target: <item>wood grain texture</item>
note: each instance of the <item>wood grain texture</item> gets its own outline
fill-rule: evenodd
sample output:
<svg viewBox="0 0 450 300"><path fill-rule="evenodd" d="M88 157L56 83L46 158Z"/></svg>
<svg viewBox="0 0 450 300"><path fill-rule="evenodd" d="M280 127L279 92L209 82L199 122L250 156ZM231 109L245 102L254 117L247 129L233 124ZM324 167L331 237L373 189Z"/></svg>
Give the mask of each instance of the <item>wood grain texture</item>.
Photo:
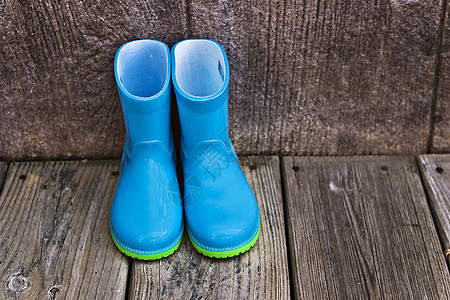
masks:
<svg viewBox="0 0 450 300"><path fill-rule="evenodd" d="M62 3L49 0L39 1L0 0L0 89L2 96L0 103L0 157L9 160L71 158L77 157L102 158L120 157L125 137L122 113L115 84L113 66L115 52L122 44L131 40L147 38L161 40L171 45L187 36L184 1L66 1Z"/></svg>
<svg viewBox="0 0 450 300"><path fill-rule="evenodd" d="M437 52L439 41L439 25L442 9L442 1L423 0L419 1L302 1L290 0L268 1L225 1L191 0L189 10L192 37L212 38L220 42L224 47L229 58L231 74L230 81L230 116L231 136L238 154L265 154L269 153L319 155L334 154L425 153L427 145Z"/></svg>
<svg viewBox="0 0 450 300"><path fill-rule="evenodd" d="M283 158L282 166L285 179L285 193L287 204L287 225L291 267L294 274L292 280L296 299L450 299L450 276L446 266L416 165L413 157L369 157L302 158L296 157Z"/></svg>
<svg viewBox="0 0 450 300"><path fill-rule="evenodd" d="M255 246L249 251L237 257L233 258L220 260L207 258L199 254L190 243L186 231L179 250L167 258L159 261L145 262L134 260L132 264L131 283L129 295L131 299L289 299L290 295L284 224L279 161L277 157L246 157L240 159L245 174L256 196L262 217L262 227L259 239Z"/></svg>
<svg viewBox="0 0 450 300"><path fill-rule="evenodd" d="M429 201L430 206L439 235L444 252L447 248L450 252L450 154L447 155L422 155L418 157L418 161L422 177ZM447 254L447 261L450 267L450 254Z"/></svg>
<svg viewBox="0 0 450 300"><path fill-rule="evenodd" d="M0 200L0 299L58 299L62 298L73 299L124 299L125 295L129 261L116 249L110 236L108 223L110 207L118 177L114 175L120 166L117 161L99 161L85 163L77 162L11 163Z"/></svg>
<svg viewBox="0 0 450 300"><path fill-rule="evenodd" d="M447 0L443 22L442 45L440 51L440 62L437 86L436 99L436 106L435 111L433 133L431 149L432 152L450 153L450 1Z"/></svg>
<svg viewBox="0 0 450 300"><path fill-rule="evenodd" d="M425 153L427 147L436 61L440 36L439 26L443 9L442 0L401 1L387 0L373 2L351 1L307 1L287 0L258 2L245 0L231 1L192 0L186 1L116 1L112 2L72 1L63 4L53 1L31 1L8 0L0 2L0 90L3 96L0 106L0 159L12 160L86 157L91 158L120 157L124 139L124 127L113 75L114 53L121 44L133 39L150 38L162 40L170 45L189 36L216 39L226 48L231 68L230 113L230 133L239 154L315 154ZM448 99L447 37L442 52L442 77L439 86L433 143L433 150L448 151Z"/></svg>

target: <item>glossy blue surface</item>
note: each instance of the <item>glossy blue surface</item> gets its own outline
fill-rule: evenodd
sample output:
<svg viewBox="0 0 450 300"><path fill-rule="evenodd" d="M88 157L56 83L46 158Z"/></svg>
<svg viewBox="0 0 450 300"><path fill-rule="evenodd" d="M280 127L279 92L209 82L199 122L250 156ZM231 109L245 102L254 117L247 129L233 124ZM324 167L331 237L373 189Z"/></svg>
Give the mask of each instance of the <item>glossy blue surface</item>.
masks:
<svg viewBox="0 0 450 300"><path fill-rule="evenodd" d="M172 78L177 99L181 128L181 139L182 160L185 182L184 204L187 227L189 233L196 244L202 248L213 251L227 251L239 248L256 236L260 222L260 213L253 193L239 165L237 156L228 135L228 91L229 71L228 62L223 48L216 42L209 40L186 40L176 44L172 49Z"/></svg>
<svg viewBox="0 0 450 300"><path fill-rule="evenodd" d="M125 121L127 135L121 165L121 171L118 185L112 206L110 224L113 235L119 244L126 250L140 254L153 254L167 251L177 243L181 237L183 229L183 213L175 166L175 157L170 124L170 53L168 47L163 43L151 40L137 40L123 45L116 53L114 69Z"/></svg>

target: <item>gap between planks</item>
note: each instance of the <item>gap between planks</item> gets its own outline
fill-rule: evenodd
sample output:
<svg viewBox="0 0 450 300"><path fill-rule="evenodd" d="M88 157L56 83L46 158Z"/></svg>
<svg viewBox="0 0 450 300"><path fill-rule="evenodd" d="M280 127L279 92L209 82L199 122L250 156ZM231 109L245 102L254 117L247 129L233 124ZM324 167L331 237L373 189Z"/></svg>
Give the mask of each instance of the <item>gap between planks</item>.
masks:
<svg viewBox="0 0 450 300"><path fill-rule="evenodd" d="M5 178L7 173L8 167L7 163L0 161L0 194L3 188Z"/></svg>

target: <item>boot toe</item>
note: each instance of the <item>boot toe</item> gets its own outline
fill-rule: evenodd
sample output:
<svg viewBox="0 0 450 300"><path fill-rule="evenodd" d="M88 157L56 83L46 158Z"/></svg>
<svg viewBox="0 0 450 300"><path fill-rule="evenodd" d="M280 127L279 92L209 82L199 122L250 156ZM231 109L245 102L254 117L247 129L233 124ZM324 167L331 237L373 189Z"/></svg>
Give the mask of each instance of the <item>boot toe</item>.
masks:
<svg viewBox="0 0 450 300"><path fill-rule="evenodd" d="M121 176L111 210L110 224L112 235L119 246L130 252L141 254L152 254L166 251L174 247L180 239L183 231L183 224L181 200L179 199L179 192L173 191L169 187L170 183L168 179L175 172L166 173L172 168L163 168L151 161L147 161L148 165L143 161L127 165Z"/></svg>
<svg viewBox="0 0 450 300"><path fill-rule="evenodd" d="M243 191L229 190L229 189L220 191L215 189L208 190L204 190L202 194L202 199L190 207L186 207L187 228L192 239L202 248L208 248L212 251L226 251L239 248L247 244L253 240L258 233L260 225L260 213L255 199L249 187Z"/></svg>
<svg viewBox="0 0 450 300"><path fill-rule="evenodd" d="M111 217L111 230L114 238L121 247L131 252L142 254L154 254L168 250L174 247L177 243L182 232L182 224L175 224L178 222L164 222L161 220L149 220L135 215L130 218L123 217L117 218Z"/></svg>
<svg viewBox="0 0 450 300"><path fill-rule="evenodd" d="M203 222L190 222L188 227L189 235L196 245L206 250L217 252L229 251L238 249L250 243L258 234L260 226L260 218L258 212L256 216L246 217L245 220L238 220L233 218L219 217L209 219L211 220L204 219Z"/></svg>

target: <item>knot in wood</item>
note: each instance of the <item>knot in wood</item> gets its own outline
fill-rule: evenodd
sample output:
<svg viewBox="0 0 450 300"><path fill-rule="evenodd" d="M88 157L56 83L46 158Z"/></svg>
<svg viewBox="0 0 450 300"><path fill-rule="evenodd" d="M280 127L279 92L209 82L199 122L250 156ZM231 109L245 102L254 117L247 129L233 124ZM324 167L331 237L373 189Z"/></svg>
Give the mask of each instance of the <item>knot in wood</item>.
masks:
<svg viewBox="0 0 450 300"><path fill-rule="evenodd" d="M7 283L8 288L13 292L17 294L18 293L29 290L31 287L31 280L19 273L14 273L8 278Z"/></svg>

